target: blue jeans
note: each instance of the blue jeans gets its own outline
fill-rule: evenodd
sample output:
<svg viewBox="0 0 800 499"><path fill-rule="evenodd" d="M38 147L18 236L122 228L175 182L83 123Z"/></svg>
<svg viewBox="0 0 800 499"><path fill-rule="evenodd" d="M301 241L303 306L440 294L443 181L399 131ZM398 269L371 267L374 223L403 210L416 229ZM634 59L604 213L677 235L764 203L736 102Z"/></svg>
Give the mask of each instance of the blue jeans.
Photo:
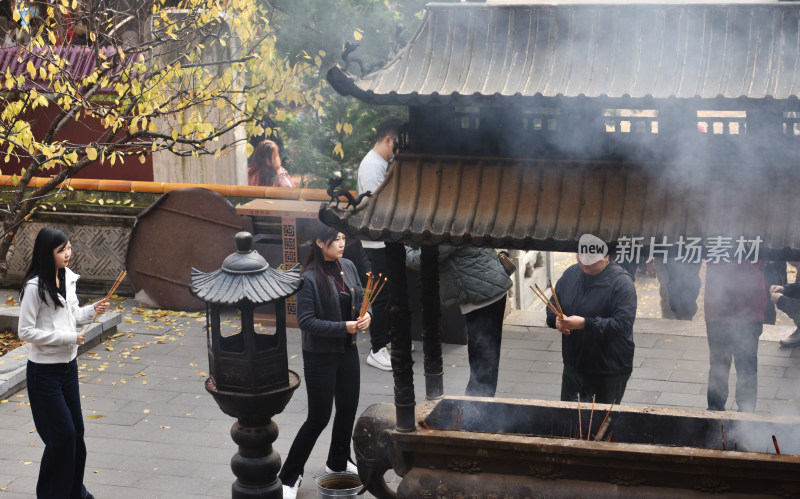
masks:
<svg viewBox="0 0 800 499"><path fill-rule="evenodd" d="M80 499L86 496L83 480L86 457L86 450L80 400L77 363L74 359L70 363L44 364L28 361L26 373L29 400L36 429L45 445L42 457L36 490L38 499Z"/></svg>

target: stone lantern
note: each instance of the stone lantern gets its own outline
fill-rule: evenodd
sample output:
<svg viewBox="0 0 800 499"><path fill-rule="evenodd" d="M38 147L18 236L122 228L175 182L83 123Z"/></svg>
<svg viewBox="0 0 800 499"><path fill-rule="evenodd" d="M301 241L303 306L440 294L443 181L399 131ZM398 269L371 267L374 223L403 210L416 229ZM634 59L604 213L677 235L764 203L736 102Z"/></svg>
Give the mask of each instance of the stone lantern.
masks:
<svg viewBox="0 0 800 499"><path fill-rule="evenodd" d="M237 479L232 485L232 498L282 498L282 488L277 476L281 463L280 456L271 448L278 435L278 428L271 418L283 410L300 384L299 376L288 368L285 304L286 298L296 293L302 286L299 267L285 271L272 268L261 255L252 249L252 234L240 231L235 237L237 252L228 256L219 270L207 274L192 268L191 294L206 302L207 320L206 324L210 374L204 385L224 413L237 419L231 430L231 436L240 449L231 459L231 467ZM254 310L258 305L275 302L276 320L274 331L257 331L254 322ZM234 310L239 310L242 328L226 326L232 322Z"/></svg>

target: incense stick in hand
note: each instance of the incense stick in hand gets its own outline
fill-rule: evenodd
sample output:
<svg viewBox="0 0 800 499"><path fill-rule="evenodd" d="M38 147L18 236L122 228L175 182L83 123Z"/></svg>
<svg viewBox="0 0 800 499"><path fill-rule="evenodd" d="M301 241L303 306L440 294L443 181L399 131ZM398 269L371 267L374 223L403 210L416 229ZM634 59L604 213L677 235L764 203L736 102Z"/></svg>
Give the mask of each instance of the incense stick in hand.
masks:
<svg viewBox="0 0 800 499"><path fill-rule="evenodd" d="M367 273L368 279L367 285L364 290L364 297L359 315L362 319L374 302L388 280L387 276L382 278L382 274L379 274L377 278L370 272Z"/></svg>
<svg viewBox="0 0 800 499"><path fill-rule="evenodd" d="M117 277L106 297L101 300L97 303L107 302L127 275L127 271L122 271ZM84 332L88 331L89 327L93 324L99 315L105 311L97 311L95 306L95 313L90 323L84 328Z"/></svg>

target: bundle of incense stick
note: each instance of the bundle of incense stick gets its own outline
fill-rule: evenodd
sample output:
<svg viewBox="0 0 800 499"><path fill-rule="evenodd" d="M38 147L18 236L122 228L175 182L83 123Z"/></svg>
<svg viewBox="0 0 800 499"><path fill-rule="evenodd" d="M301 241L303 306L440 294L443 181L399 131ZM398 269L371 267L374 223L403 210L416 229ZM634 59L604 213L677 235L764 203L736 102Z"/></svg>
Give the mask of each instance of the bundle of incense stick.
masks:
<svg viewBox="0 0 800 499"><path fill-rule="evenodd" d="M117 277L110 290L102 301L108 301L114 293L118 287L127 275L127 271L122 271ZM95 321L100 314L96 311L91 322L84 328L84 332L88 330Z"/></svg>
<svg viewBox="0 0 800 499"><path fill-rule="evenodd" d="M377 278L370 272L367 273L368 279L367 285L364 290L364 298L360 311L359 318L362 318L367 312L372 305L388 279L386 276L382 278L382 274L379 274Z"/></svg>
<svg viewBox="0 0 800 499"><path fill-rule="evenodd" d="M557 296L554 289L553 285L549 281L549 284L556 306L553 305L547 297L545 293L539 288L537 284L530 287L534 292L556 316L562 319L564 318L563 310L562 310Z"/></svg>

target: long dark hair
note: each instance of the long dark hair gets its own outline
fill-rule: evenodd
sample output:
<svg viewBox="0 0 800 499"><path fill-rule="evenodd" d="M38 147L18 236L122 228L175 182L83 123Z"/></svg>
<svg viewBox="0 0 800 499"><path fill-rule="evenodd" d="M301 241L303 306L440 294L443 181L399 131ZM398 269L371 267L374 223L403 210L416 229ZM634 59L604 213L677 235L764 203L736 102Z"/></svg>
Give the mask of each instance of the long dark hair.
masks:
<svg viewBox="0 0 800 499"><path fill-rule="evenodd" d="M320 239L327 248L338 236L340 232L336 229L330 227L317 220L314 227L311 243L311 249L304 263L304 272L314 272L319 288L328 296L332 296L334 291L328 280L328 275L325 265L325 259L321 249L315 242Z"/></svg>
<svg viewBox="0 0 800 499"><path fill-rule="evenodd" d="M265 139L260 142L255 148L251 159L250 166L255 169L260 169L265 166L269 166L269 170L272 176L277 173L277 169L282 166L278 146L273 140Z"/></svg>
<svg viewBox="0 0 800 499"><path fill-rule="evenodd" d="M45 297L49 295L55 307L61 307L62 305L58 297L58 289L56 285L56 271L53 253L56 249L64 247L69 241L69 237L60 229L50 226L46 226L40 230L35 239L31 263L25 275L20 293L21 300L27 282L34 277L38 277L38 295L41 301L47 301ZM65 274L65 269L58 269L59 280L64 284Z"/></svg>

